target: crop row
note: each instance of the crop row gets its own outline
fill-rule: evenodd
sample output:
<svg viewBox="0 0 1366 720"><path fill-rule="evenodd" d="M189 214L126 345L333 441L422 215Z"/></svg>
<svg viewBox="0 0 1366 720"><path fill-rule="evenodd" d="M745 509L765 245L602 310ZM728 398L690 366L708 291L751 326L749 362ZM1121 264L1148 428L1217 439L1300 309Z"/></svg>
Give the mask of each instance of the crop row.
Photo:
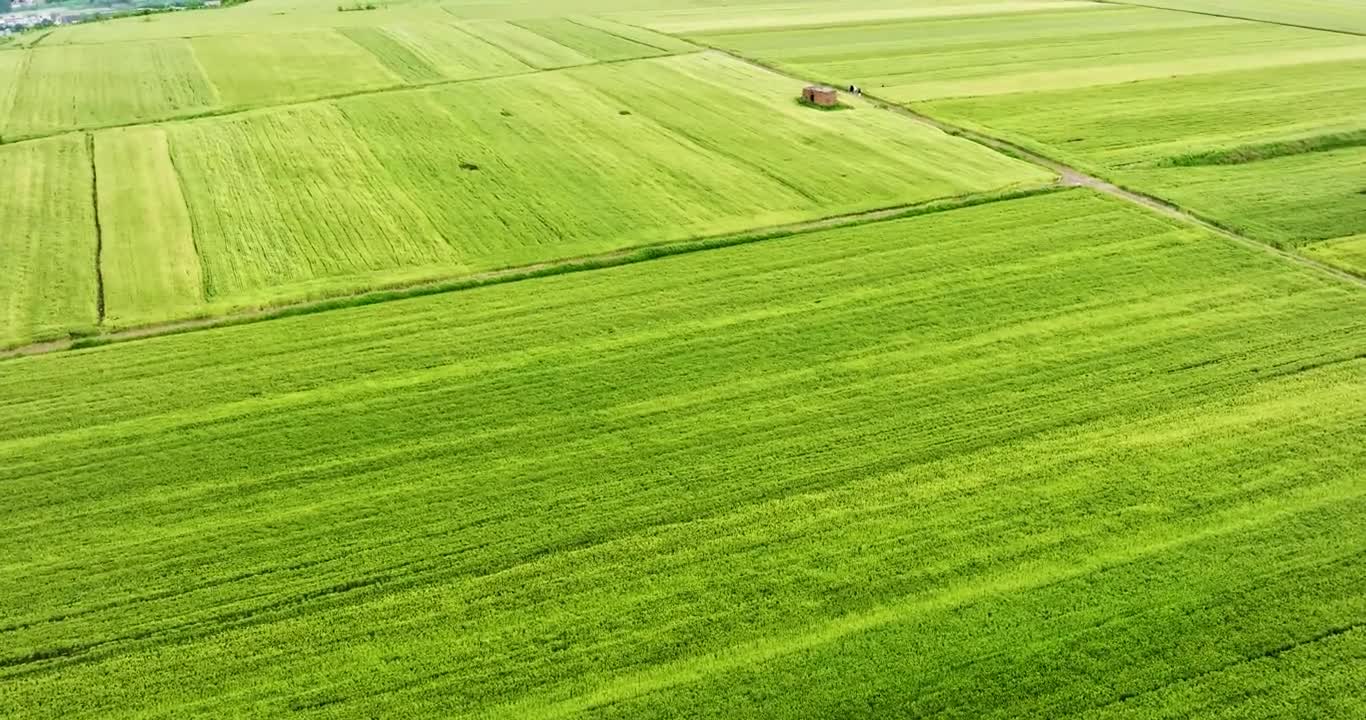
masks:
<svg viewBox="0 0 1366 720"><path fill-rule="evenodd" d="M0 524L8 580L0 589L0 714L29 717L240 715L323 709L334 715L663 716L682 705L723 715L794 716L856 708L878 717L896 708L986 717L1017 713L1163 716L1192 706L1257 718L1310 694L1357 708L1362 635L1362 431L1366 429L1363 300L1334 281L1082 191L1070 191L598 271L6 363L0 382L0 477L8 496Z"/></svg>

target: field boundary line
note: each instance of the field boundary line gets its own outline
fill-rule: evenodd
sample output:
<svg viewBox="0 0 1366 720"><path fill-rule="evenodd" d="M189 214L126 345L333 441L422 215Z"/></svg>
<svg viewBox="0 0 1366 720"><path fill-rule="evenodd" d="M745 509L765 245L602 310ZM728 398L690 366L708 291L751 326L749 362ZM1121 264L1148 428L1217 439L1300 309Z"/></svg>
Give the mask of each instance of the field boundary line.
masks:
<svg viewBox="0 0 1366 720"><path fill-rule="evenodd" d="M662 48L612 32L608 30L587 25L571 17L565 17L564 20L569 23L585 29L601 32L624 41L650 48L666 55L674 53Z"/></svg>
<svg viewBox="0 0 1366 720"><path fill-rule="evenodd" d="M191 247L194 252L200 278L200 301L206 301L212 289L209 272L204 255L200 247L200 234L199 221L192 205L191 195L185 180L184 174L176 157L175 142L171 134L161 130L164 136L168 161L175 176L177 185L189 224Z"/></svg>
<svg viewBox="0 0 1366 720"><path fill-rule="evenodd" d="M148 338L258 322L480 288L538 278L619 267L657 259L786 238L824 230L841 229L1053 193L1067 188L1056 183L947 197L909 204L904 204L731 233L623 248L599 254L567 258L470 274L459 274L417 283L384 285L350 293L342 293L321 299L271 305L212 316L169 321L111 331L92 336L40 342L0 350L0 360L87 348Z"/></svg>
<svg viewBox="0 0 1366 720"><path fill-rule="evenodd" d="M1350 30L1315 26L1272 20L1189 9L1157 6L1125 0L1088 0L1096 4L1127 7L1139 7L1154 10L1174 12L1273 25L1291 28L1340 34L1359 37L1366 37L1366 33Z"/></svg>
<svg viewBox="0 0 1366 720"><path fill-rule="evenodd" d="M697 50L659 55L597 61L583 64L541 69L532 67L525 71L458 79L445 79L418 83L394 85L344 92L273 104L227 107L186 114L172 115L126 122L74 127L39 134L18 136L10 139L0 136L0 145L13 145L76 134L130 128L170 125L260 113L267 113L357 97L363 97L405 92L415 92L442 87L533 76L545 73L556 73L597 66L649 61L667 57L679 57L710 52L709 48L699 46Z"/></svg>
<svg viewBox="0 0 1366 720"><path fill-rule="evenodd" d="M1058 174L1064 187L1085 187L1141 207L1174 220L1198 227L1253 250L1277 257L1362 288L1366 288L1366 277L1359 276L1301 254L1244 236L1159 197L1129 189L1009 141L932 117L899 103L865 93L864 97L873 101L883 108L939 130L949 135L963 138L1015 158L1046 168ZM731 58L803 83L811 80L724 49L711 48Z"/></svg>
<svg viewBox="0 0 1366 720"><path fill-rule="evenodd" d="M102 268L103 244L102 230L99 205L99 191L97 165L95 150L95 138L93 132L87 132L85 146L89 161L91 177L91 198L94 228L95 232L95 264L97 325L102 325L105 319L106 311L106 305L104 281Z"/></svg>

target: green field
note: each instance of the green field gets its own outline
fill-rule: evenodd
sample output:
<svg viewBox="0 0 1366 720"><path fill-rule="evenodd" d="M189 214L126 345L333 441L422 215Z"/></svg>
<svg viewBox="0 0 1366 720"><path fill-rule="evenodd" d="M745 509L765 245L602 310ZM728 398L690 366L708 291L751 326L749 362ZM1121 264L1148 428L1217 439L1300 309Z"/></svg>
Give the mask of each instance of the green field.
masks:
<svg viewBox="0 0 1366 720"><path fill-rule="evenodd" d="M1343 713L1360 708L1366 498L1360 481L1366 413L1366 301L1356 289L1084 191L1071 191L605 270L9 363L0 377L0 475L8 489L0 714L25 717L259 715L617 716L799 716L919 714L1156 717L1202 708L1241 717L1274 717L1289 697L1331 697Z"/></svg>
<svg viewBox="0 0 1366 720"><path fill-rule="evenodd" d="M67 137L0 148L0 229L0 257L5 261L0 276L0 347L59 338L73 332L92 332L97 324L97 242L91 201L92 187L91 162L84 137Z"/></svg>
<svg viewBox="0 0 1366 720"><path fill-rule="evenodd" d="M1366 8L1348 0L382 0L254 0L233 7L171 12L22 33L0 48L0 707L0 718L835 718L1353 720L1366 716L1366 36ZM829 113L797 101L808 82L863 86Z"/></svg>
<svg viewBox="0 0 1366 720"><path fill-rule="evenodd" d="M1136 4L1180 10L1215 14L1360 34L1366 34L1366 12L1357 0L1135 0Z"/></svg>
<svg viewBox="0 0 1366 720"><path fill-rule="evenodd" d="M792 82L713 53L668 58L579 68L451 86L359 97L165 125L94 133L95 146L102 151L99 203L105 237L105 330L224 313L716 235L959 196L1048 184L1052 174L861 103L853 112L815 113L792 102ZM19 324L5 336L9 344L38 337ZM45 175L33 182L66 180L66 175ZM15 295L16 313L27 297ZM840 145L839 152L812 151Z"/></svg>
<svg viewBox="0 0 1366 720"><path fill-rule="evenodd" d="M593 17L518 20L524 26L502 21L464 22L434 6L418 6L352 19L357 13L258 15L244 6L229 13L203 12L151 16L140 22L96 23L59 28L38 47L0 52L0 142L42 137L78 129L95 129L205 115L391 89L521 74L560 67L696 52L697 46L653 31Z"/></svg>
<svg viewBox="0 0 1366 720"><path fill-rule="evenodd" d="M1125 6L1078 3L1074 7L1028 5L937 17L859 20L831 27L771 26L756 18L754 27L703 28L689 34L699 43L725 48L796 74L844 85L859 84L876 97L907 104L938 119L1004 139L1177 204L1227 228L1281 247L1298 247L1366 232L1366 203L1358 153L1350 149L1321 154L1315 146L1346 135L1358 138L1342 147L1360 147L1366 127L1366 88L1358 80L1366 70L1366 38L1214 15ZM1347 12L1345 4L1285 3L1285 12L1327 17ZM673 16L643 14L643 21L655 27L675 27ZM1239 158L1234 162L1190 162L1191 158L1219 154ZM1334 259L1335 265L1364 274L1366 266ZM1221 4L1194 0L1189 5Z"/></svg>

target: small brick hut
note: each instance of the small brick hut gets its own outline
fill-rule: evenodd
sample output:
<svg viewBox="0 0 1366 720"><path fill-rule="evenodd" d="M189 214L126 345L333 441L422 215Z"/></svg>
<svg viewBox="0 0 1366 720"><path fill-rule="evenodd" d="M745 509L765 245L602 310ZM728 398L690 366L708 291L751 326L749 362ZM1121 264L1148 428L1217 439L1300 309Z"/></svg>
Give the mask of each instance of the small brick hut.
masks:
<svg viewBox="0 0 1366 720"><path fill-rule="evenodd" d="M837 91L831 87L825 86L811 85L804 89L802 94L803 100L812 104L825 107L832 107L838 104Z"/></svg>

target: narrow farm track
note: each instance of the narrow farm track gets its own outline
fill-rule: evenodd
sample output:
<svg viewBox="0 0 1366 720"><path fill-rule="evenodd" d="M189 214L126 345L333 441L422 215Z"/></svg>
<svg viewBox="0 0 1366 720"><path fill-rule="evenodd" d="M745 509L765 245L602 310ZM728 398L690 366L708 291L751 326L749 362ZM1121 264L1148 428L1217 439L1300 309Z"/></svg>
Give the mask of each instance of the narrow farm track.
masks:
<svg viewBox="0 0 1366 720"><path fill-rule="evenodd" d="M964 138L1011 156L1028 161L1056 172L1065 187L1086 187L1164 215L1202 228L1255 251L1266 253L1315 270L1356 286L1366 288L1366 279L1338 269L1300 254L1287 251L1233 232L1205 220L1176 205L1161 199L1121 187L1104 179L1004 140L961 127L921 113L895 102L864 93L864 97L880 104L886 109L953 135ZM735 59L804 83L810 82L810 78L801 78L780 68L718 48L712 48Z"/></svg>
<svg viewBox="0 0 1366 720"><path fill-rule="evenodd" d="M1242 15L1235 15L1182 8L1177 8L1133 2L1122 0L1087 0L1091 2L1106 5L1144 8L1236 20L1301 29L1355 36L1366 37L1366 33L1343 29L1292 23Z"/></svg>
<svg viewBox="0 0 1366 720"><path fill-rule="evenodd" d="M864 212L833 216L793 224L755 229L740 233L694 239L682 242L626 248L599 254L562 259L474 274L453 275L447 278L416 284L379 287L356 293L343 294L321 300L272 306L248 312L160 323L104 333L94 338L94 344L105 344L262 321L288 316L313 314L333 309L450 292L546 276L632 264L657 258L776 239L813 232L955 209L1053 191L1063 186L1055 185L1007 193L978 194L882 208ZM86 346L92 341L67 338L29 344L0 351L0 360L63 351Z"/></svg>

